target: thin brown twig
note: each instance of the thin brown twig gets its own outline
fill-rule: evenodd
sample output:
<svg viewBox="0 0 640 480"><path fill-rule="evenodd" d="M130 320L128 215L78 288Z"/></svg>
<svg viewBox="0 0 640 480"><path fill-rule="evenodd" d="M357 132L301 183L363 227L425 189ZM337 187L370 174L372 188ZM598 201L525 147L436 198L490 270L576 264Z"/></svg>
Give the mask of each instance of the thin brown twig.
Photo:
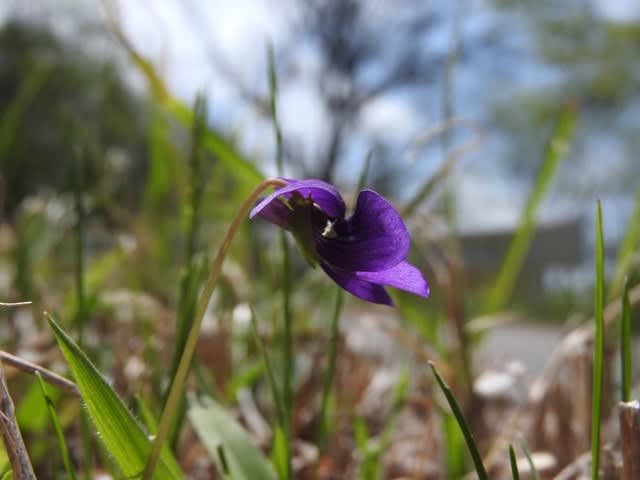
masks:
<svg viewBox="0 0 640 480"><path fill-rule="evenodd" d="M21 358L4 351L0 351L0 363L6 364L21 371L31 374L37 372L41 375L43 380L55 387L60 389L75 396L80 397L80 393L76 384L61 376L34 363Z"/></svg>
<svg viewBox="0 0 640 480"><path fill-rule="evenodd" d="M33 303L30 301L23 301L21 302L0 302L0 307L15 307L31 305Z"/></svg>
<svg viewBox="0 0 640 480"><path fill-rule="evenodd" d="M15 417L15 408L7 387L4 377L4 372L0 364L0 428L6 450L13 472L14 479L19 480L35 480L36 478Z"/></svg>

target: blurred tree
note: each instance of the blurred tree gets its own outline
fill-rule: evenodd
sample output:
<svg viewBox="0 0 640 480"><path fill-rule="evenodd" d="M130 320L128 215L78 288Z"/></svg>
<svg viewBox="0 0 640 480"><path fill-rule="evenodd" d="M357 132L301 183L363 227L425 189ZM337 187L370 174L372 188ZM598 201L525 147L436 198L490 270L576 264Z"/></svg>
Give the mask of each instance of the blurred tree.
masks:
<svg viewBox="0 0 640 480"><path fill-rule="evenodd" d="M275 47L281 92L309 81L320 102L322 112L312 112L326 120L321 131L313 132L320 149L310 149L305 138L297 138L285 131L284 158L302 175L334 181L339 164L348 155L352 140L362 132L362 116L366 108L382 96L408 93L419 102L427 87L441 81L449 53L446 49L432 49L434 28L448 25L447 10L416 0L389 1L339 0L301 0L281 13L289 18L291 29L287 42ZM247 102L256 106L265 119L269 119L268 103L261 89L250 84L243 78L235 64L220 53L205 34L211 26L204 23L205 15L200 15L202 4L196 0L185 3L185 12L191 20L207 49L213 68L226 77L228 81ZM381 152L390 152L390 137L367 138ZM310 56L319 60L311 75L307 64ZM469 53L465 42L459 58L465 59ZM405 133L416 125L401 125ZM386 172L393 170L384 166Z"/></svg>
<svg viewBox="0 0 640 480"><path fill-rule="evenodd" d="M43 25L16 20L5 24L0 31L0 172L3 178L5 212L10 215L22 198L46 187L58 192L73 190L74 166L80 149L85 160L86 185L89 189L111 169L128 175L121 175L119 192L126 193L119 200L126 203L137 199L141 189L132 188L143 172L142 154L145 148L145 112L143 99L136 96L123 80L112 60L83 50L82 43L69 44L60 39Z"/></svg>
<svg viewBox="0 0 640 480"><path fill-rule="evenodd" d="M542 84L524 85L516 94L495 105L494 118L496 126L509 140L509 148L506 157L509 168L517 175L530 178L537 169L536 146L543 142L552 119L557 113L559 105L569 102L576 104L581 110L581 126L571 167L564 167L564 175L573 177L561 183L580 193L595 189L600 193L625 191L632 195L640 178L640 170L636 166L637 139L640 135L640 122L634 121L640 108L640 72L636 67L640 61L640 22L631 19L624 23L610 21L594 10L594 2L579 0L562 7L561 16L554 2L522 4L498 1L504 9L526 11L538 73L545 72L548 80ZM599 169L593 162L607 162L607 169ZM599 152L606 156L599 159ZM577 170L582 174L575 176Z"/></svg>

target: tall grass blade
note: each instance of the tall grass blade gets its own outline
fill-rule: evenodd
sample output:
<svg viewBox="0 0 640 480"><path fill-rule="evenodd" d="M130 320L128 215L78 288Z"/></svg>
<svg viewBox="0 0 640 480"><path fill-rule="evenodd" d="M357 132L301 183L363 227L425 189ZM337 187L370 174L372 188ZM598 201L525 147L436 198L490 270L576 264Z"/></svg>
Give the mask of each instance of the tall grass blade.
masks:
<svg viewBox="0 0 640 480"><path fill-rule="evenodd" d="M257 479L276 480L276 475L271 465L261 452L255 445L250 437L235 420L222 407L208 396L198 400L192 398L189 403L188 416L194 429L206 448L210 456L216 463L221 472L227 471L229 478L236 480L252 480ZM226 461L226 469L221 461L220 452L220 446L224 447L224 457Z"/></svg>
<svg viewBox="0 0 640 480"><path fill-rule="evenodd" d="M326 434L328 430L327 419L329 400L334 377L339 336L339 321L343 305L344 297L342 288L338 287L336 290L336 295L333 313L331 320L329 341L327 353L327 367L324 378L319 417L320 421L318 445L321 449L324 443Z"/></svg>
<svg viewBox="0 0 640 480"><path fill-rule="evenodd" d="M604 246L601 203L598 199L597 206L596 225L595 264L595 285L594 300L595 310L594 314L595 322L594 355L593 378L592 407L591 445L592 463L592 479L597 480L598 476L600 455L600 432L602 409L601 403L603 376L604 336Z"/></svg>
<svg viewBox="0 0 640 480"><path fill-rule="evenodd" d="M441 389L443 392L464 435L466 443L472 458L479 480L488 480L488 475L483 464L481 456L479 452L472 434L461 410L452 392L449 387L444 381L439 374L433 363L429 362L431 368Z"/></svg>
<svg viewBox="0 0 640 480"><path fill-rule="evenodd" d="M621 374L621 400L628 403L631 399L632 375L632 345L631 322L631 306L629 296L630 283L628 277L625 281L622 298L622 310L620 336Z"/></svg>
<svg viewBox="0 0 640 480"><path fill-rule="evenodd" d="M74 165L74 205L76 217L75 234L75 275L76 297L76 306L75 319L79 334L78 344L83 345L84 331L86 325L88 314L85 279L84 245L85 233L85 220L86 214L84 206L85 184L85 164L83 154L81 150L77 150Z"/></svg>
<svg viewBox="0 0 640 480"><path fill-rule="evenodd" d="M23 118L29 107L36 98L39 92L46 81L51 70L51 65L43 65L34 68L20 86L17 93L5 107L3 116L0 119L0 168L6 167L6 163L10 161L9 154L10 150Z"/></svg>
<svg viewBox="0 0 640 480"><path fill-rule="evenodd" d="M72 480L76 480L75 472L72 465L68 447L67 446L63 430L58 419L53 402L47 392L47 389L43 380L38 371L35 374L38 380L44 401L46 402L48 412L55 431L67 476L68 479Z"/></svg>
<svg viewBox="0 0 640 480"><path fill-rule="evenodd" d="M108 19L109 27L116 38L127 53L132 62L140 71L147 80L154 98L161 104L179 121L188 129L193 123L193 111L170 93L165 83L154 67L152 62L138 51L130 41L121 27L120 21L114 3L105 0L104 4ZM221 134L209 129L204 133L203 145L206 150L216 156L234 178L240 179L245 185L240 194L243 195L256 184L265 179L257 167L241 154Z"/></svg>
<svg viewBox="0 0 640 480"><path fill-rule="evenodd" d="M509 299L528 251L529 246L535 232L536 216L539 207L551 183L560 162L566 155L577 124L577 113L575 109L569 107L564 110L557 119L553 131L547 144L542 164L533 189L528 199L518 228L510 245L503 264L498 274L497 279L487 299L486 311L490 313L501 310Z"/></svg>
<svg viewBox="0 0 640 480"><path fill-rule="evenodd" d="M293 341L293 321L291 307L291 264L289 248L284 230L280 231L279 235L282 257L283 330L283 373L283 401L285 412L285 421L282 425L287 441L287 451L291 452L291 421L293 405L293 378L294 374ZM278 88L273 49L270 44L267 51L270 98L270 105L275 141L276 150L275 154L277 171L279 176L284 176L284 165L283 160L282 137L277 110L277 98ZM292 474L290 454L287 458L287 478L291 478Z"/></svg>
<svg viewBox="0 0 640 480"><path fill-rule="evenodd" d="M514 450L512 445L509 445L509 455L512 474L512 476L513 480L519 480L520 478L516 459Z"/></svg>
<svg viewBox="0 0 640 480"><path fill-rule="evenodd" d="M640 186L639 184L636 194L633 212L628 222L626 230L619 248L616 260L614 272L611 281L610 296L615 296L619 294L620 290L624 283L624 279L630 268L630 261L634 254L640 246Z"/></svg>
<svg viewBox="0 0 640 480"><path fill-rule="evenodd" d="M266 348L259 332L256 319L252 310L251 321L252 331L262 356L265 370L276 408L277 417L281 426L284 426L285 420L285 407L277 385L275 379L274 371Z"/></svg>
<svg viewBox="0 0 640 480"><path fill-rule="evenodd" d="M529 465L532 480L540 480L539 472L538 473L528 448L523 438L519 439L520 446L525 456Z"/></svg>
<svg viewBox="0 0 640 480"><path fill-rule="evenodd" d="M126 477L137 477L143 472L151 447L151 443L147 435L116 393L102 377L96 368L78 346L58 325L48 313L46 317L74 377L90 416L104 444ZM166 447L162 453L154 479L181 479L182 475L176 462Z"/></svg>

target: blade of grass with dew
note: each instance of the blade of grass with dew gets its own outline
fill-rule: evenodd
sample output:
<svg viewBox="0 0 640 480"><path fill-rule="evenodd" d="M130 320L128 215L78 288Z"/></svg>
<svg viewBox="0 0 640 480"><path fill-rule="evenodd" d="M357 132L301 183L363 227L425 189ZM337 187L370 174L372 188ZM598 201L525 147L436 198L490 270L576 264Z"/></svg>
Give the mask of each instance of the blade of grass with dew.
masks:
<svg viewBox="0 0 640 480"><path fill-rule="evenodd" d="M291 423L293 404L293 378L295 374L293 352L293 321L291 307L291 264L289 247L287 243L285 231L280 231L279 236L282 258L283 332L283 373L283 393L282 397L285 413L283 428L286 435L287 445L287 473L286 478L292 478L291 455ZM270 43L267 50L270 106L276 149L275 155L277 171L280 177L284 176L282 137L278 115L277 104L278 86L273 49Z"/></svg>
<svg viewBox="0 0 640 480"><path fill-rule="evenodd" d="M520 223L511 242L505 258L494 285L488 296L485 310L489 313L493 313L502 309L510 297L524 261L528 252L529 246L535 232L536 216L539 207L549 187L561 160L565 158L576 128L577 120L577 112L575 108L567 107L559 115L547 144L542 164L537 176L535 184L525 206Z"/></svg>
<svg viewBox="0 0 640 480"><path fill-rule="evenodd" d="M438 372L433 362L428 362L440 387L443 392L464 435L466 443L472 458L479 480L488 480L488 476L483 464L482 459L476 445L475 441L462 412L451 390L441 377Z"/></svg>
<svg viewBox="0 0 640 480"><path fill-rule="evenodd" d="M512 445L509 445L509 456L513 480L519 480L520 478L516 459L514 450Z"/></svg>
<svg viewBox="0 0 640 480"><path fill-rule="evenodd" d="M144 469L151 447L151 443L147 435L120 398L102 377L96 368L78 346L58 325L52 317L46 314L47 319L63 354L75 379L90 416L106 448L116 461L125 476L130 477L139 476ZM162 452L154 479L166 480L181 479L182 475L177 463L166 447Z"/></svg>
<svg viewBox="0 0 640 480"><path fill-rule="evenodd" d="M197 399L192 397L189 401L188 416L195 431L207 450L211 459L215 461L220 471L224 471L221 464L218 452L220 444L224 447L229 476L235 480L252 480L256 479L267 480L276 480L277 476L270 463L255 445L250 437L229 413L212 399L208 397Z"/></svg>
<svg viewBox="0 0 640 480"><path fill-rule="evenodd" d="M620 333L621 377L621 400L628 403L631 399L632 375L632 344L631 321L631 306L629 296L630 282L628 276L625 281L621 300L622 304L621 325Z"/></svg>
<svg viewBox="0 0 640 480"><path fill-rule="evenodd" d="M43 398L46 403L48 412L55 431L68 480L76 480L75 472L72 465L68 449L62 428L58 419L53 402L47 392L47 389L43 380L39 372L36 372L35 375L38 380Z"/></svg>
<svg viewBox="0 0 640 480"><path fill-rule="evenodd" d="M597 203L596 220L595 267L595 283L594 300L595 310L594 314L595 322L594 353L593 378L591 439L592 471L592 479L597 480L598 476L600 460L600 433L602 410L603 359L604 353L604 245L601 203L599 199Z"/></svg>
<svg viewBox="0 0 640 480"><path fill-rule="evenodd" d="M541 480L536 468L531 455L524 439L524 438L520 437L519 440L520 446L528 462L531 474L532 480Z"/></svg>
<svg viewBox="0 0 640 480"><path fill-rule="evenodd" d="M640 248L640 184L636 190L635 203L632 214L628 221L626 230L620 245L616 259L614 272L611 279L610 298L617 296L624 282L624 279L630 267L629 262L637 248Z"/></svg>

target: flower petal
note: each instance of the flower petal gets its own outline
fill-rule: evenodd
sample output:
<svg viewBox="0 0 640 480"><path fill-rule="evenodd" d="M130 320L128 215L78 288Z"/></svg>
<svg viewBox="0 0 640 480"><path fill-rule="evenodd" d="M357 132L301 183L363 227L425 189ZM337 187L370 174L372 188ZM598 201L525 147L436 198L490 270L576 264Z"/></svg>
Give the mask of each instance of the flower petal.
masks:
<svg viewBox="0 0 640 480"><path fill-rule="evenodd" d="M343 270L372 272L389 269L404 260L408 253L410 246L410 235L400 215L388 201L374 191L364 190L358 196L355 213L346 221L336 223L335 230L338 235L334 238L328 238L319 234L315 236L317 250L320 256L331 265Z"/></svg>
<svg viewBox="0 0 640 480"><path fill-rule="evenodd" d="M283 226L283 215L284 211L277 207L267 207L275 202L282 203L277 199L281 196L289 199L294 192L298 193L305 198L311 197L316 204L329 216L335 218L343 218L345 214L345 203L336 188L330 184L321 180L312 179L308 180L297 180L285 179L289 184L276 190L258 203L250 213L250 218L260 215L278 225ZM267 211L263 213L266 208Z"/></svg>
<svg viewBox="0 0 640 480"><path fill-rule="evenodd" d="M430 291L429 287L420 270L414 266L406 262L402 262L397 265L387 270L372 272L356 272L356 277L362 280L373 283L397 288L424 297L429 296Z"/></svg>
<svg viewBox="0 0 640 480"><path fill-rule="evenodd" d="M320 265L330 278L332 279L340 286L357 297L370 302L393 306L393 301L389 295L381 285L357 278L353 272L346 271L334 268L324 262L320 261Z"/></svg>

